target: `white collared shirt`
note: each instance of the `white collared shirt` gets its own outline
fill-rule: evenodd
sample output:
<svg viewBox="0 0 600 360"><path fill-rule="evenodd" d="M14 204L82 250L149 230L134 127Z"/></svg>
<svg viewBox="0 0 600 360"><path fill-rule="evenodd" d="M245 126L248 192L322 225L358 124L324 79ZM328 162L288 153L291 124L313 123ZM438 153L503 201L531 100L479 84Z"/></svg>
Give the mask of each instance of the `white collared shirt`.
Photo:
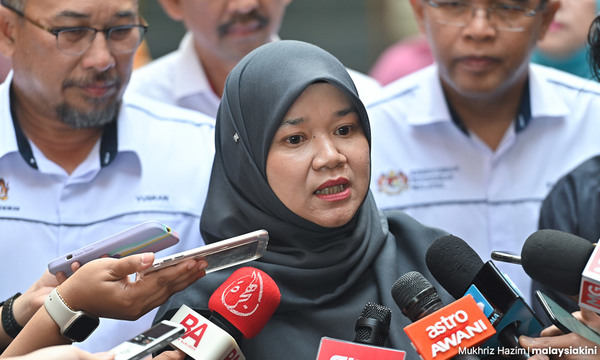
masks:
<svg viewBox="0 0 600 360"><path fill-rule="evenodd" d="M183 38L177 50L157 59L133 72L130 83L126 92L126 97L130 93L137 93L174 105L201 112L216 118L218 107L221 99L213 91L205 71L195 51L192 34L188 31ZM373 78L351 69L347 69L354 81L363 102L367 103L376 98L381 88L378 82ZM280 39L275 36L274 41Z"/></svg>
<svg viewBox="0 0 600 360"><path fill-rule="evenodd" d="M106 132L83 162L70 174L46 157L32 142L28 141L37 169L26 162L17 143L9 102L10 78L0 86L0 179L7 185L6 198L0 199L0 298L4 299L28 288L42 275L51 260L144 221L154 219L172 227L180 234L179 244L157 253L158 257L204 245L199 230L199 221L208 188L214 150L214 120L199 113L170 106L137 96L130 96L121 107L117 123L115 157L101 164L100 142L107 137ZM150 327L155 311L134 322L102 319L100 327L80 346L93 352L105 351Z"/></svg>
<svg viewBox="0 0 600 360"><path fill-rule="evenodd" d="M368 108L372 130L372 177L371 188L379 208L400 208L424 224L443 229L467 241L486 262L493 250L513 251L520 254L525 239L537 229L541 203L554 183L563 175L587 158L600 153L600 85L593 81L578 78L553 69L532 65L529 72L529 85L531 118L528 123L509 127L497 149L493 151L474 134L466 134L452 120L441 86L436 65L431 66L399 80L383 89L381 99ZM495 263L514 280L521 291L529 298L530 280L519 265Z"/></svg>

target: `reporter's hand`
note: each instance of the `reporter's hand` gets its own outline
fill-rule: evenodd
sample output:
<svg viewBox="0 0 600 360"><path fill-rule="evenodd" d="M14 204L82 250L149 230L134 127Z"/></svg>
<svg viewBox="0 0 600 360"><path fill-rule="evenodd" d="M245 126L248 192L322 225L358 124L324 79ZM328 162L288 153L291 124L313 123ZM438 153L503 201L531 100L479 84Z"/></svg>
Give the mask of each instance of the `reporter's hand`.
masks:
<svg viewBox="0 0 600 360"><path fill-rule="evenodd" d="M108 352L104 353L92 354L70 345L62 345L60 346L55 346L49 347L32 352L26 355L15 357L10 357L5 359L12 360L114 360L114 354Z"/></svg>
<svg viewBox="0 0 600 360"><path fill-rule="evenodd" d="M571 333L555 336L545 336L534 338L523 336L519 336L519 343L523 348L534 349L555 349L584 348L594 348L597 350L590 355L580 354L572 354L564 355L559 359L600 359L600 345L594 343L586 339L575 333ZM543 355L536 355L529 359L547 359L550 357Z"/></svg>
<svg viewBox="0 0 600 360"><path fill-rule="evenodd" d="M191 260L147 274L141 279L130 281L129 275L139 272L150 267L154 260L154 253L145 253L118 259L108 258L98 259L85 264L63 283L59 287L59 292L67 304L73 308L101 317L131 320L135 320L166 301L173 294L182 290L206 274L204 269L207 265L206 261Z"/></svg>
<svg viewBox="0 0 600 360"><path fill-rule="evenodd" d="M593 311L582 308L581 307L580 311L573 312L573 316L588 326L596 332L600 332L600 316ZM563 335L564 333L555 326L553 325L542 331L540 335L545 337L548 336L554 336Z"/></svg>
<svg viewBox="0 0 600 360"><path fill-rule="evenodd" d="M19 325L24 326L31 318L35 313L43 304L46 297L55 287L59 285L59 280L47 270L46 270L39 280L36 281L31 287L15 300L13 307L13 311L15 319Z"/></svg>
<svg viewBox="0 0 600 360"><path fill-rule="evenodd" d="M596 313L590 310L584 308L580 308L580 311L573 312L573 316L579 320L584 323L596 332L600 332L600 316Z"/></svg>
<svg viewBox="0 0 600 360"><path fill-rule="evenodd" d="M186 356L187 355L183 352L179 350L173 350L171 351L165 351L159 354L155 357L152 359L157 360L184 360Z"/></svg>

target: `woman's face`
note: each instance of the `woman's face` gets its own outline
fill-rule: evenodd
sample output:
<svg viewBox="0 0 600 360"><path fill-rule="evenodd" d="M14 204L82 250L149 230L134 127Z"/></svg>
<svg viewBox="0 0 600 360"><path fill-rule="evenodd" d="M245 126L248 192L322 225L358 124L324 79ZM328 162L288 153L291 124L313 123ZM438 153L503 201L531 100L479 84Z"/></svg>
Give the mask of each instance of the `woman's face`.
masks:
<svg viewBox="0 0 600 360"><path fill-rule="evenodd" d="M545 53L559 58L566 58L582 47L587 40L588 31L597 11L597 0L560 0L560 7L556 13L552 22L544 38L537 45L540 50Z"/></svg>
<svg viewBox="0 0 600 360"><path fill-rule="evenodd" d="M293 104L286 114L271 143L266 166L268 182L276 195L291 211L308 220L324 227L339 227L349 222L360 206L368 191L370 170L369 145L359 120L359 116L348 97L335 87L327 83L317 83L309 86Z"/></svg>

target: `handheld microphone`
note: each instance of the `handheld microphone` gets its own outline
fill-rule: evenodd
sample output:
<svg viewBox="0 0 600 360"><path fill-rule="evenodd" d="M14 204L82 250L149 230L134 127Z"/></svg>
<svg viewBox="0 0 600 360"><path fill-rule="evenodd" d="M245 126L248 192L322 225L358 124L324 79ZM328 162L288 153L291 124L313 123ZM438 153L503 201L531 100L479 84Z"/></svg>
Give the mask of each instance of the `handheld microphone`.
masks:
<svg viewBox="0 0 600 360"><path fill-rule="evenodd" d="M600 252L595 245L587 240L572 234L556 230L545 229L536 231L527 238L522 249L521 259L523 268L528 275L533 279L548 287L568 295L579 295L579 305L600 314Z"/></svg>
<svg viewBox="0 0 600 360"><path fill-rule="evenodd" d="M432 284L420 273L416 271L411 271L398 278L392 287L391 293L394 300L404 315L414 322L442 308L443 304Z"/></svg>
<svg viewBox="0 0 600 360"><path fill-rule="evenodd" d="M368 301L356 322L355 329L355 337L354 342L379 346L384 346L386 340L389 332L391 317L391 309L385 306Z"/></svg>
<svg viewBox="0 0 600 360"><path fill-rule="evenodd" d="M416 350L424 360L444 360L463 355L488 355L489 351L476 349L467 350L484 342L496 333L488 318L478 306L470 295L463 297L444 308L434 286L419 272L413 271L400 277L392 287L392 296L404 315L408 317L414 323L404 328Z"/></svg>
<svg viewBox="0 0 600 360"><path fill-rule="evenodd" d="M391 311L388 307L378 304L369 302L365 306L355 325L355 338L354 342L345 341L326 337L322 337L317 356L317 360L403 360L405 356L405 352L381 347L386 341L389 330L391 318Z"/></svg>
<svg viewBox="0 0 600 360"><path fill-rule="evenodd" d="M246 360L238 345L239 341L242 337L248 339L257 335L267 323L279 305L281 295L277 286L270 276L258 269L249 267L244 267L235 271L211 296L209 300L209 308L211 315L208 320L184 304L170 320L181 324L186 328L185 334L175 341L171 344L196 360Z"/></svg>
<svg viewBox="0 0 600 360"><path fill-rule="evenodd" d="M480 306L498 333L488 340L483 346L496 349L503 355L508 355L514 359L526 359L530 356L518 343L519 335L536 336L542 331L543 326L521 295L497 268L492 261L484 263L474 250L463 240L450 234L435 240L428 249L426 255L426 263L430 271L437 281L455 298L470 294Z"/></svg>

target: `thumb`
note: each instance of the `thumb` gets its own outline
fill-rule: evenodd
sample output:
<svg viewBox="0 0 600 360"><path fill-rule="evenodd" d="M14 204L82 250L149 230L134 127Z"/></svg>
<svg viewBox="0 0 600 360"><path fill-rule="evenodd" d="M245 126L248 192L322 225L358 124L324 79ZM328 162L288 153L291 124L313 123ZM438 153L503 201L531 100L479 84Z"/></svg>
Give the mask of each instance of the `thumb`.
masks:
<svg viewBox="0 0 600 360"><path fill-rule="evenodd" d="M115 277L119 278L123 278L131 274L143 271L151 266L154 260L154 253L148 252L146 253L138 254L119 259L115 261L112 267L112 273Z"/></svg>

